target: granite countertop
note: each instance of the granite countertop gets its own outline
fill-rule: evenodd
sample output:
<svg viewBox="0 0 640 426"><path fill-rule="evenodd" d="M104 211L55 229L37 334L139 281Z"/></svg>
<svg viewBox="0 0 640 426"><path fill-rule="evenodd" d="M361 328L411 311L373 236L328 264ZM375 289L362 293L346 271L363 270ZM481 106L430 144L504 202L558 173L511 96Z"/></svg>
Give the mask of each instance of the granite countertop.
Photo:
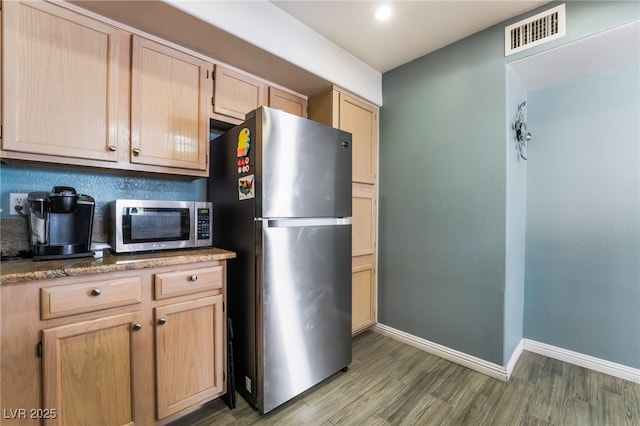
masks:
<svg viewBox="0 0 640 426"><path fill-rule="evenodd" d="M101 259L88 258L36 261L30 259L7 261L0 262L0 284L7 284L47 279L87 275L121 271L175 265L206 261L231 259L237 257L234 252L213 247L209 248L178 250L170 250L162 252L120 255L114 255L106 251Z"/></svg>

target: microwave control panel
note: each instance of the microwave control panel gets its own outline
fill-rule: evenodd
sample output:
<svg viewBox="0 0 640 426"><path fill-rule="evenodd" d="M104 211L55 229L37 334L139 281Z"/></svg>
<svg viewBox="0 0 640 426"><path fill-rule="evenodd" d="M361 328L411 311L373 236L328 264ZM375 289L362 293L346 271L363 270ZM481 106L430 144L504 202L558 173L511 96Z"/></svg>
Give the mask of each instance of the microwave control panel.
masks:
<svg viewBox="0 0 640 426"><path fill-rule="evenodd" d="M212 225L211 222L212 215L211 214L211 208L207 207L201 207L197 209L197 240L210 240L211 238Z"/></svg>

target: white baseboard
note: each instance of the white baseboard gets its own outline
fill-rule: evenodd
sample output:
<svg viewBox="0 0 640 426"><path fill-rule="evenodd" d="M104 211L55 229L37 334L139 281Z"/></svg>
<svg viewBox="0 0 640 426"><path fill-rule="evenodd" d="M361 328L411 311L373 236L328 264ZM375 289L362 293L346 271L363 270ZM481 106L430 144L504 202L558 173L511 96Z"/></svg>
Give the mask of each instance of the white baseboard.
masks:
<svg viewBox="0 0 640 426"><path fill-rule="evenodd" d="M514 369L517 362L522 354L522 353L524 349L524 341L522 338L514 350L506 367L507 375L508 379L511 375Z"/></svg>
<svg viewBox="0 0 640 426"><path fill-rule="evenodd" d="M524 346L524 350L576 365L636 383L640 383L640 369L630 367L620 364L583 354L558 347L528 339L523 339Z"/></svg>
<svg viewBox="0 0 640 426"><path fill-rule="evenodd" d="M371 329L389 337L407 344L416 348L448 360L489 376L503 381L507 381L510 373L506 367L495 364L465 353L447 347L390 327L383 324L377 323ZM516 361L513 361L514 366Z"/></svg>
<svg viewBox="0 0 640 426"><path fill-rule="evenodd" d="M524 350L576 365L636 383L640 383L640 369L630 367L587 355L565 349L528 339L522 339L516 347L506 366L501 366L479 358L393 328L383 324L378 323L370 328L379 333L455 363L503 381L508 381L519 358Z"/></svg>

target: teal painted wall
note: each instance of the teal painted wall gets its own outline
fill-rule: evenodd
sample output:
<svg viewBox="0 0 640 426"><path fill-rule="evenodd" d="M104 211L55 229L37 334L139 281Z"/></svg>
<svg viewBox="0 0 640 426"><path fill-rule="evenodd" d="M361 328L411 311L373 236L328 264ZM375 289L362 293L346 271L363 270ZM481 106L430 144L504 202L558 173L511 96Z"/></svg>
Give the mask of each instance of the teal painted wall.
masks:
<svg viewBox="0 0 640 426"><path fill-rule="evenodd" d="M519 106L523 101L527 101L527 92L512 68L507 65L507 90L506 139L506 224L505 247L505 279L504 338L503 359L506 364L523 337L525 278L525 254L527 162L521 158L516 147L516 140L514 132L514 125L517 119ZM528 118L528 108L525 106L525 118Z"/></svg>
<svg viewBox="0 0 640 426"><path fill-rule="evenodd" d="M504 57L504 26L555 5L551 4L498 25L383 74L383 105L380 114L379 299L379 321L392 327L500 365L505 365L517 343L525 335L524 312L527 308L523 269L526 265L523 235L525 215L521 190L527 192L521 171L512 160L513 139L509 132L514 103L522 92L515 81L509 80L507 63L639 19L639 3L635 1L604 2L567 2L567 36L508 58Z"/></svg>
<svg viewBox="0 0 640 426"><path fill-rule="evenodd" d="M536 139L530 144L527 183L526 284L525 337L636 368L640 368L640 65L628 67L529 93L529 122Z"/></svg>
<svg viewBox="0 0 640 426"><path fill-rule="evenodd" d="M383 105L380 115L379 321L392 327L495 363L502 364L504 311L506 167L505 142L506 100L502 35L496 31L486 31L398 68L383 75Z"/></svg>

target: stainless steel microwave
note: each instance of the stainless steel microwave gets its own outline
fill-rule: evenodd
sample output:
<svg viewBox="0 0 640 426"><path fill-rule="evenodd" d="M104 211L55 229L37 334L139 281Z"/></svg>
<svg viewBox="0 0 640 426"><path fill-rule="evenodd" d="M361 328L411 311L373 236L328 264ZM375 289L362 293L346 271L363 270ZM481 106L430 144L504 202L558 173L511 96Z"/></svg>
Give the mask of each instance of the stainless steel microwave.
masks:
<svg viewBox="0 0 640 426"><path fill-rule="evenodd" d="M212 246L213 219L212 202L199 202L119 199L110 203L110 217L111 221L110 242L112 250L117 253L203 247Z"/></svg>

